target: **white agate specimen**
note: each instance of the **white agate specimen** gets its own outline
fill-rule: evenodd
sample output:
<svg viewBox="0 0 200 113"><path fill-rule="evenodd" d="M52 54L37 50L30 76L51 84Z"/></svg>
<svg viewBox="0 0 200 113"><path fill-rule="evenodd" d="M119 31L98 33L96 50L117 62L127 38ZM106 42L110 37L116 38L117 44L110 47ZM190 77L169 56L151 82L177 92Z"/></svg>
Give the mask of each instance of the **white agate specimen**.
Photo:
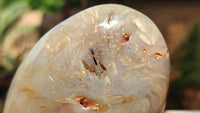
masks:
<svg viewBox="0 0 200 113"><path fill-rule="evenodd" d="M4 111L3 113L159 113L163 112L168 87L169 73L169 54L164 40L160 32L153 22L148 18L146 16L135 10L121 5L107 4L108 5L100 5L85 10L71 17L55 27L46 34L41 39L34 47L20 66L15 76L9 91Z"/></svg>

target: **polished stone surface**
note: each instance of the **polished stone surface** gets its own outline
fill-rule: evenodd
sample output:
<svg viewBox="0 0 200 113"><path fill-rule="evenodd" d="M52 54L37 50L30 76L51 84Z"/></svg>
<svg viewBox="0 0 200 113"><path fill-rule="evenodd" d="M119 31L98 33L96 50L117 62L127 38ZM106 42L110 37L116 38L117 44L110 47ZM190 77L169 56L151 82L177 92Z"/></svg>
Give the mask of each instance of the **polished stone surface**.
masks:
<svg viewBox="0 0 200 113"><path fill-rule="evenodd" d="M71 17L55 27L42 37L40 41L35 46L28 55L19 68L12 83L7 99L4 111L3 113L98 113L159 113L163 112L168 87L169 77L169 53L164 40L160 32L153 22L141 13L125 6L112 4L105 5L100 5L85 10Z"/></svg>

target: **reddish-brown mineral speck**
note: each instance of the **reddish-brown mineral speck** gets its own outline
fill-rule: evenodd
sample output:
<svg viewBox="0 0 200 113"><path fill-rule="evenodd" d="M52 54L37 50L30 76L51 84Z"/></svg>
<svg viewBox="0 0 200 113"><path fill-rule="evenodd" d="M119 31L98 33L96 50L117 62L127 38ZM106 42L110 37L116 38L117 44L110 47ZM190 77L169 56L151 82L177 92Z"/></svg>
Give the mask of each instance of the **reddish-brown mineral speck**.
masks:
<svg viewBox="0 0 200 113"><path fill-rule="evenodd" d="M164 56L160 53L155 53L153 54L160 56Z"/></svg>
<svg viewBox="0 0 200 113"><path fill-rule="evenodd" d="M114 13L113 11L109 14L108 21L107 23L110 24L111 19L112 20Z"/></svg>
<svg viewBox="0 0 200 113"><path fill-rule="evenodd" d="M102 51L98 48L96 46L96 48L101 55L102 57L103 55Z"/></svg>
<svg viewBox="0 0 200 113"><path fill-rule="evenodd" d="M127 44L128 40L129 42L130 34L124 34L121 39L120 44L121 45Z"/></svg>
<svg viewBox="0 0 200 113"><path fill-rule="evenodd" d="M143 49L144 53L147 53L149 51L145 48Z"/></svg>
<svg viewBox="0 0 200 113"><path fill-rule="evenodd" d="M97 102L91 99L85 98L87 97L78 96L77 98L76 96L76 101L81 105L86 108L89 108L97 106L99 104Z"/></svg>
<svg viewBox="0 0 200 113"><path fill-rule="evenodd" d="M107 70L105 66L100 62L100 65L105 72Z"/></svg>
<svg viewBox="0 0 200 113"><path fill-rule="evenodd" d="M94 50L92 49L90 49L90 51L92 55L93 60L95 64L96 66L97 64L97 62L94 54Z"/></svg>
<svg viewBox="0 0 200 113"><path fill-rule="evenodd" d="M100 111L104 111L104 112L108 110L110 106L111 105L106 105L100 104L96 101L88 98L86 97L81 96L77 96L75 100L78 102L76 103L78 103L84 107L85 108L91 108L91 110L99 112Z"/></svg>
<svg viewBox="0 0 200 113"><path fill-rule="evenodd" d="M163 57L164 56L160 53L154 53L154 57L159 60L162 56Z"/></svg>
<svg viewBox="0 0 200 113"><path fill-rule="evenodd" d="M82 59L83 66L84 64L85 69L89 70L91 73L95 73L95 71L94 67L90 66L83 60Z"/></svg>
<svg viewBox="0 0 200 113"><path fill-rule="evenodd" d="M40 108L45 108L47 106L40 106Z"/></svg>

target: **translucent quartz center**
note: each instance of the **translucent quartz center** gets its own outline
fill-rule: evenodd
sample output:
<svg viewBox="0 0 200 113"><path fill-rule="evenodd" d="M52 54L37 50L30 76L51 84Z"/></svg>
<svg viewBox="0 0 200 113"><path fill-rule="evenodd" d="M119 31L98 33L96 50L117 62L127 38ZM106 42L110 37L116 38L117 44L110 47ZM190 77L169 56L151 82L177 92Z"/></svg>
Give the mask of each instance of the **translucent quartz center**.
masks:
<svg viewBox="0 0 200 113"><path fill-rule="evenodd" d="M159 113L163 112L168 87L169 73L169 54L164 40L160 32L153 22L148 18L146 16L135 10L121 5L108 4L106 5L100 5L85 10L71 17L58 25L44 35L41 39L34 47L20 66L15 76L9 91L4 111L3 113Z"/></svg>

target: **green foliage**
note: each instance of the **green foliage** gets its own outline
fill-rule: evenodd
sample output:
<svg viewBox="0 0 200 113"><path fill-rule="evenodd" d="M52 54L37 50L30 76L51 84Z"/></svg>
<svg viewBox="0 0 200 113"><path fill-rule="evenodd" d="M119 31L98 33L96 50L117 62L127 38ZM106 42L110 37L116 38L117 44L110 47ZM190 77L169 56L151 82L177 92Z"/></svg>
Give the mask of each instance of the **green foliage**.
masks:
<svg viewBox="0 0 200 113"><path fill-rule="evenodd" d="M170 84L170 92L171 92L176 103L181 106L181 102L183 98L184 90L185 89L189 87L198 88L200 88L200 67L199 69L200 63L200 23L198 22L196 23L195 23L191 31L188 36L187 40L184 44L182 49L182 53L180 59L180 64L179 69L182 73L180 78L174 81Z"/></svg>
<svg viewBox="0 0 200 113"><path fill-rule="evenodd" d="M3 0L0 0L0 11L3 7Z"/></svg>
<svg viewBox="0 0 200 113"><path fill-rule="evenodd" d="M181 78L183 86L199 87L200 89L200 67L199 69L200 63L200 30L200 23L196 23L193 28L190 34L189 35L188 39L185 45L184 46L184 50L180 62L181 60L181 67L180 65L182 72L182 76Z"/></svg>
<svg viewBox="0 0 200 113"><path fill-rule="evenodd" d="M13 71L16 66L17 68L16 62L17 64L17 59L13 57L12 56L12 55L8 53L7 55L6 53L6 59L8 63L6 64L10 64L5 67L6 71L11 72Z"/></svg>
<svg viewBox="0 0 200 113"><path fill-rule="evenodd" d="M11 2L11 0L2 0L0 3L0 23L0 49L3 49L1 47L4 42L7 38L10 38L10 35L17 32L22 34L27 32L28 31L35 29L35 27L34 26L27 28L21 27L23 28L18 27L14 27L13 24L15 24L16 20L21 17L22 14L26 12L29 8L27 3L23 2ZM16 58L9 54L9 50L8 53L5 55L4 55L0 53L0 75L4 75L1 73L11 73L15 72L19 58ZM5 59L7 63L6 65L4 64L3 66L2 62L2 59ZM7 6L5 5L6 3L7 5ZM1 50L0 51L1 53Z"/></svg>
<svg viewBox="0 0 200 113"><path fill-rule="evenodd" d="M0 43L2 43L3 39L4 36L3 36L13 22L19 18L22 14L28 10L28 7L26 3L20 2L16 2L11 4L7 7L6 7L0 11Z"/></svg>
<svg viewBox="0 0 200 113"><path fill-rule="evenodd" d="M29 50L23 50L23 52L17 57L13 57L9 52L9 50L5 56L4 56L7 63L6 62L6 66L4 63L4 67L3 65L5 71L9 73L15 72L17 68L20 63L20 58L23 57L24 53L28 51ZM5 38L6 40L4 41L11 40L9 39L13 37L12 36L17 34L21 34L25 35L35 30L36 28L37 30L37 26L18 26L20 27L16 27L9 30L5 36ZM25 37L28 38L30 37Z"/></svg>
<svg viewBox="0 0 200 113"><path fill-rule="evenodd" d="M22 2L16 2L10 3L6 8L5 3L5 1L2 0L0 3L1 8L0 13L0 48L5 38L8 33L15 30L15 28L12 28L11 25L14 24L14 23L22 14L28 10L28 5L26 3ZM5 71L8 71L13 72L15 67L16 67L15 62L13 61L17 60L15 58L11 58L10 54L5 56L1 56L0 57L0 63L3 57L5 57L5 58L8 62L9 66L8 66L2 67L0 64L1 72L5 73ZM13 68L9 70L9 68L7 67L13 67ZM6 1L8 2L10 0ZM4 70L1 69L6 69Z"/></svg>
<svg viewBox="0 0 200 113"><path fill-rule="evenodd" d="M199 54L200 48L200 22L199 24L198 22L194 24L194 26L188 36L187 40L183 46L183 49L180 60L180 69L182 73L181 78L178 79L171 83L171 86L172 92L176 93L177 97L179 94L179 98L182 98L183 92L185 88L189 87L193 87L200 88L200 71L199 67L200 65L200 52Z"/></svg>
<svg viewBox="0 0 200 113"><path fill-rule="evenodd" d="M64 0L20 0L26 2L30 5L32 9L38 9L43 11L44 12L55 12L62 11L63 9L64 4Z"/></svg>
<svg viewBox="0 0 200 113"><path fill-rule="evenodd" d="M44 12L57 12L62 11L64 6L65 0L1 0L4 1L4 6L7 6L13 3L14 2L23 2L27 4L32 8L30 9L35 9L40 10Z"/></svg>
<svg viewBox="0 0 200 113"><path fill-rule="evenodd" d="M79 0L70 0L69 3L70 8L73 7L79 6L81 3L81 1Z"/></svg>

